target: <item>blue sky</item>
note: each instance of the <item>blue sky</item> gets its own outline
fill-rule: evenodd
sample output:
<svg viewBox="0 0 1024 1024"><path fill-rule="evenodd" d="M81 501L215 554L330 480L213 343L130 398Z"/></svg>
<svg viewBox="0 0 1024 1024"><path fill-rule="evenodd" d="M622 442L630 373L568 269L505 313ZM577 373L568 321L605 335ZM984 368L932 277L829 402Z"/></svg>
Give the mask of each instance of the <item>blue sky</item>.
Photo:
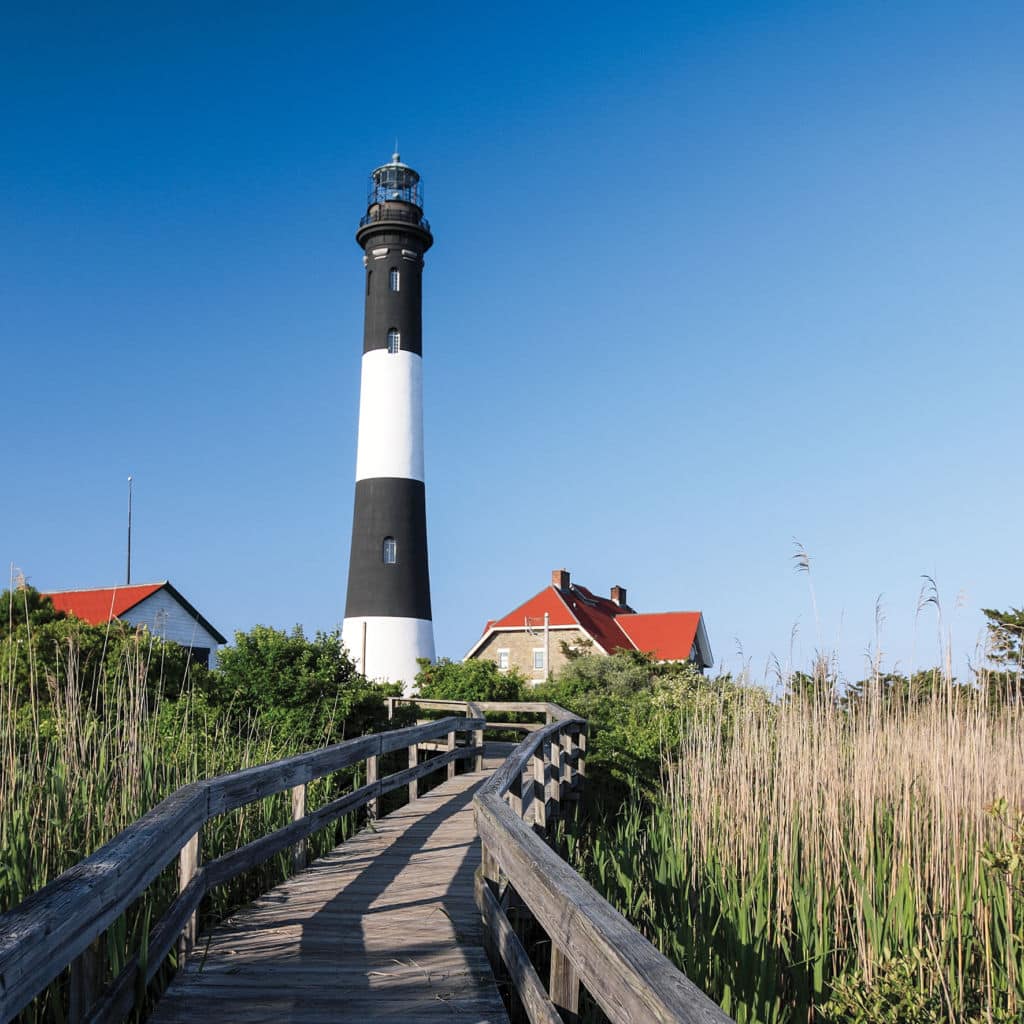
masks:
<svg viewBox="0 0 1024 1024"><path fill-rule="evenodd" d="M331 629L343 616L354 476L363 272L354 236L371 167L388 159L397 135L404 158L422 172L436 241L425 270L424 328L428 517L437 651L460 658L484 625L542 587L557 566L598 592L622 583L640 611L702 608L719 665L762 679L773 658L806 666L817 647L837 651L847 676L860 676L882 594L885 661L906 668L936 661L935 609L915 614L923 573L935 577L959 664L975 649L983 608L1024 604L1024 556L1019 538L1024 236L1024 13L1018 4L939 4L481 5L386 8L333 4L176 5L159 12L134 5L41 5L33 15L6 7L0 33L0 233L0 332L6 412L0 554L44 590L123 581L126 477L135 474L134 580L171 579L225 634L258 623ZM817 620L805 576L793 572L793 537L810 551Z"/></svg>

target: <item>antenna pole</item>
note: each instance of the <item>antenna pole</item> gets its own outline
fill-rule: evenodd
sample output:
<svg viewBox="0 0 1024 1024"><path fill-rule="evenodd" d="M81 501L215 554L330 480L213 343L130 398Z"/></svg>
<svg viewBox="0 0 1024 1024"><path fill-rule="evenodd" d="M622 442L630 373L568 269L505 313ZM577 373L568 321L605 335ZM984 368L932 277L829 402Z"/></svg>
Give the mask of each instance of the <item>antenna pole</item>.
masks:
<svg viewBox="0 0 1024 1024"><path fill-rule="evenodd" d="M132 504L133 478L130 474L128 477L128 518L127 541L127 560L126 585L130 585L131 581L131 549L132 527Z"/></svg>

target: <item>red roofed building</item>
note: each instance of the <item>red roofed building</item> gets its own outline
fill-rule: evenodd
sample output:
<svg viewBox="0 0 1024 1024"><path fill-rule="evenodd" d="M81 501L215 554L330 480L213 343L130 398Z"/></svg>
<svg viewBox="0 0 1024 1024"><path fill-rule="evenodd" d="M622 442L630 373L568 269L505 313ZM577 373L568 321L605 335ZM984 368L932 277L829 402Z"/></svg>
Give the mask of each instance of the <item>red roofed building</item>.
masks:
<svg viewBox="0 0 1024 1024"><path fill-rule="evenodd" d="M50 592L43 595L50 598L57 610L95 625L102 625L114 619L122 620L136 626L146 626L154 636L175 642L191 650L193 660L215 668L217 646L228 641L167 581L157 583L77 590Z"/></svg>
<svg viewBox="0 0 1024 1024"><path fill-rule="evenodd" d="M517 669L534 682L542 682L568 660L562 645L578 650L592 649L593 653L608 655L618 650L636 650L649 653L658 661L691 661L702 671L714 664L702 615L699 611L640 614L627 604L625 587L613 586L609 598L599 597L580 585L571 583L569 571L561 569L553 571L551 584L502 618L488 621L480 638L463 660L484 659L495 661L501 669Z"/></svg>

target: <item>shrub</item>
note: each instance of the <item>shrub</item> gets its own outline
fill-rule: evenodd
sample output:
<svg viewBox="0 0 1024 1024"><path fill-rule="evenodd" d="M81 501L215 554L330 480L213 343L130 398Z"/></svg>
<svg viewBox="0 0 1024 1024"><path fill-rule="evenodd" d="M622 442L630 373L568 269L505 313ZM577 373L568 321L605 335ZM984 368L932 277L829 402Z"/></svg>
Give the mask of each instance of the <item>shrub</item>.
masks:
<svg viewBox="0 0 1024 1024"><path fill-rule="evenodd" d="M432 665L424 659L420 659L421 668L416 678L420 696L433 699L493 701L516 701L526 699L527 682L517 671L501 672L493 661L485 660L472 660L464 662L456 662L442 658Z"/></svg>

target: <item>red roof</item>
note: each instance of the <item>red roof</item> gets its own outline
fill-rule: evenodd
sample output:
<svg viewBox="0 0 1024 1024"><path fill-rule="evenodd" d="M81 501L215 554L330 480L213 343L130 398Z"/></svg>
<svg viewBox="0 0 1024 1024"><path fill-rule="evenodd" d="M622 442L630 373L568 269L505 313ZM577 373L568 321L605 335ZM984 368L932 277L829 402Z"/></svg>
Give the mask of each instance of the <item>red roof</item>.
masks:
<svg viewBox="0 0 1024 1024"><path fill-rule="evenodd" d="M95 625L101 625L118 618L158 591L164 590L209 633L221 644L226 643L226 638L207 621L180 593L168 580L158 583L54 592L42 594L51 599L56 609Z"/></svg>
<svg viewBox="0 0 1024 1024"><path fill-rule="evenodd" d="M55 608L92 624L104 624L113 619L117 618L151 595L164 587L164 583L149 584L55 592L44 595L51 599Z"/></svg>
<svg viewBox="0 0 1024 1024"><path fill-rule="evenodd" d="M530 619L530 625L542 626L545 612L549 615L549 626L576 626L577 622L557 590L553 586L549 586L502 618L489 624L485 631L489 628L501 629L514 628L523 628Z"/></svg>
<svg viewBox="0 0 1024 1024"><path fill-rule="evenodd" d="M666 612L647 614L625 614L618 617L615 622L626 634L638 650L653 653L657 661L681 661L689 658L696 639L701 617L700 612Z"/></svg>
<svg viewBox="0 0 1024 1024"><path fill-rule="evenodd" d="M596 595L578 584L572 584L567 592L552 585L547 587L500 619L488 621L476 649L492 631L543 627L546 612L550 627L579 626L608 654L620 649L650 652L659 661L683 661L689 658L700 629L701 612L674 612L639 614L629 607Z"/></svg>

